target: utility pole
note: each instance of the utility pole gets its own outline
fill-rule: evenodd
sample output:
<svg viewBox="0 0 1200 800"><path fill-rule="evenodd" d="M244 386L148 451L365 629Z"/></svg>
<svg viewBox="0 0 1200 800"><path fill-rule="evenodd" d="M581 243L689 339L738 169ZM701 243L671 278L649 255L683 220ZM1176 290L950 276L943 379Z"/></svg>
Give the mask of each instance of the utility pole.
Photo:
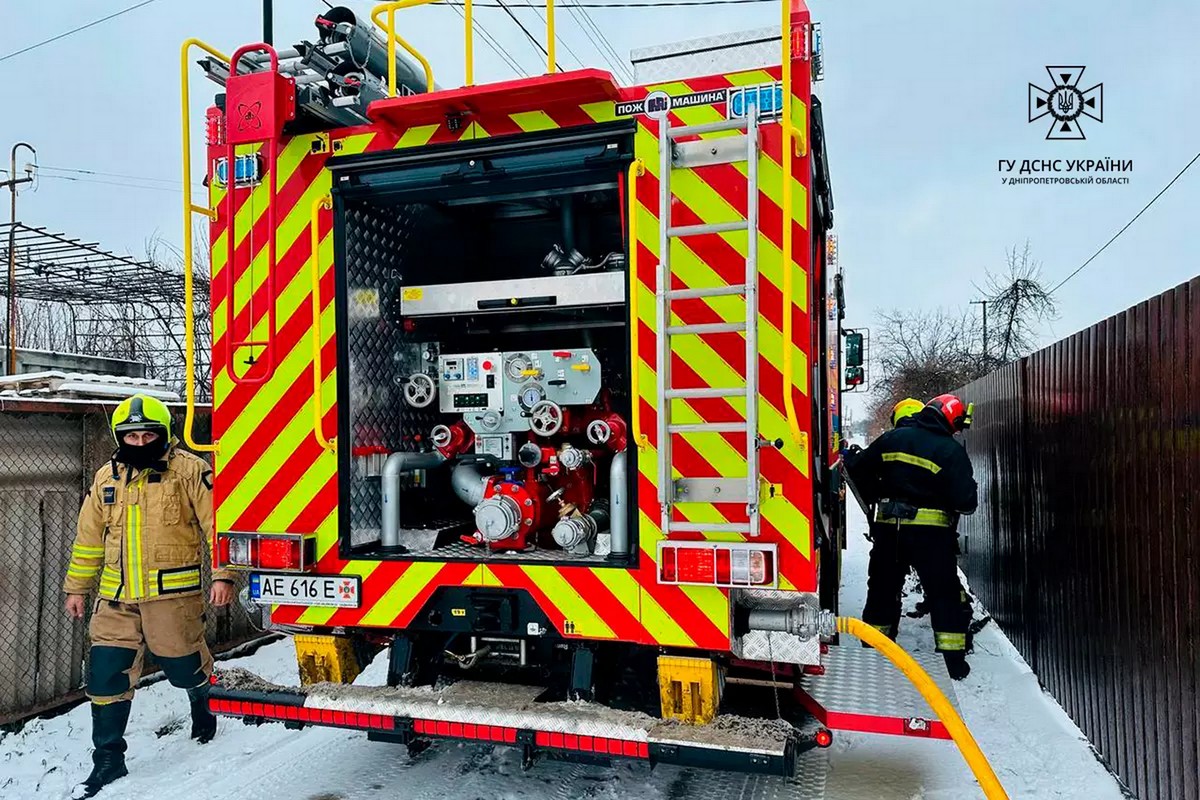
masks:
<svg viewBox="0 0 1200 800"><path fill-rule="evenodd" d="M10 165L9 180L0 183L0 187L8 188L11 195L9 240L8 245L8 278L7 282L8 298L7 365L6 374L11 375L16 373L16 315L15 274L15 242L17 189L18 185L33 182L33 166L27 163L24 177L18 179L16 171L16 154L21 147L26 147L36 159L36 151L33 146L25 142L19 142L12 147L10 155Z"/></svg>
<svg viewBox="0 0 1200 800"><path fill-rule="evenodd" d="M273 0L263 0L263 42L269 45L273 45Z"/></svg>
<svg viewBox="0 0 1200 800"><path fill-rule="evenodd" d="M987 310L987 306L992 301L986 299L980 300L970 301L970 304L978 304L982 306L982 320L983 328L982 332L983 338L983 350L985 359L990 355L988 345Z"/></svg>

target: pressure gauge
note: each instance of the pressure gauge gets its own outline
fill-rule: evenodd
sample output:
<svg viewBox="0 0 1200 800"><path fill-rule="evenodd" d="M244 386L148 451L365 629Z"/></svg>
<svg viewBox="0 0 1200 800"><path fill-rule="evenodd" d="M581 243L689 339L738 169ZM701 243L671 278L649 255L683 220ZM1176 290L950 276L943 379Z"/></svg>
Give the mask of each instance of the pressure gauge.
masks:
<svg viewBox="0 0 1200 800"><path fill-rule="evenodd" d="M520 405L528 412L536 405L545 398L546 394L544 389L539 384L531 384L521 390L519 397Z"/></svg>
<svg viewBox="0 0 1200 800"><path fill-rule="evenodd" d="M508 379L518 383L523 382L531 376L532 365L532 361L528 355L521 353L515 353L508 356L504 364L505 373Z"/></svg>

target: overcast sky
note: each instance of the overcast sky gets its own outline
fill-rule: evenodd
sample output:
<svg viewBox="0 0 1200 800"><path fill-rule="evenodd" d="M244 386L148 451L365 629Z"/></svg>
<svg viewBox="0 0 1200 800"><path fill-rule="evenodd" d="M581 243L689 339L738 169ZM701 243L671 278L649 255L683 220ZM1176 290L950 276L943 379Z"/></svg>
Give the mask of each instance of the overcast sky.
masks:
<svg viewBox="0 0 1200 800"><path fill-rule="evenodd" d="M1071 272L1120 228L1200 150L1200 62L1194 33L1200 29L1200 1L1088 2L1084 0L896 3L877 0L812 0L813 16L823 24L828 79L819 88L825 107L842 263L847 275L849 324L870 325L878 308L966 305L985 269L1001 267L1006 248L1028 241L1051 283ZM36 144L42 165L105 172L114 176L45 171L37 192L21 194L19 218L135 253L152 234L179 241L181 194L166 182L179 180L178 45L187 36L199 36L228 51L261 35L258 0L158 0L123 16L1 63L0 151L20 138ZM1044 332L1047 343L1200 273L1200 169L1198 164L1116 243L1059 293L1061 318ZM705 8L591 10L591 16L621 56L640 46L774 24L779 15L775 3ZM1045 141L1047 122L1027 123L1027 83L1048 84L1045 65L1085 65L1084 87L1104 83L1104 123L1084 119L1087 141ZM0 30L0 56L133 4L135 0L63 0L55 4L0 0L7 12ZM1109 158L1134 161L1131 184L1124 186L1003 186L996 165L998 159ZM403 13L405 35L432 58L439 84L452 87L462 81L461 20L451 8L429 7ZM532 47L501 9L481 8L477 18L529 73L545 69ZM284 44L315 35L311 20L325 6L317 0L276 0L276 43ZM574 15L559 9L559 31L566 44L592 67L605 64ZM512 71L483 42L477 44L476 81L512 77ZM212 89L196 72L193 104L196 136ZM515 12L535 33L543 23L528 9ZM129 186L128 175L140 176L155 189ZM365 15L371 4L357 1L348 5ZM576 60L560 45L564 67Z"/></svg>

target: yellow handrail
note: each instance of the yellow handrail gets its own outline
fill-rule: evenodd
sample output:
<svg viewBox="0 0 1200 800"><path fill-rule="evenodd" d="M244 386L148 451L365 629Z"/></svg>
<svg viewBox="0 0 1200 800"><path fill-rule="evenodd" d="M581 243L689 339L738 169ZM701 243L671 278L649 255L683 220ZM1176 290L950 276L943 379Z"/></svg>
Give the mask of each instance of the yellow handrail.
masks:
<svg viewBox="0 0 1200 800"><path fill-rule="evenodd" d="M941 721L962 754L988 800L1007 800L1008 796L974 738L953 706L925 671L898 645L878 630L855 618L837 617L837 630L855 637L874 648L891 661L909 680L924 698Z"/></svg>
<svg viewBox="0 0 1200 800"><path fill-rule="evenodd" d="M336 439L325 439L323 429L323 418L321 397L323 372L321 352L322 348L320 288L320 273L318 257L320 243L319 228L319 216L321 209L332 209L332 200L328 194L314 200L311 207L311 247L310 264L312 307L312 318L313 395L311 404L313 413L313 434L322 447L331 452L336 452Z"/></svg>
<svg viewBox="0 0 1200 800"><path fill-rule="evenodd" d="M782 16L782 111L780 121L782 133L782 167L783 181L782 204L782 236L783 304L782 338L783 346L783 383L786 418L792 440L797 446L801 445L802 437L794 400L793 327L794 267L792 257L792 222L793 212L792 163L793 150L791 45L790 12L790 0L781 0Z"/></svg>
<svg viewBox="0 0 1200 800"><path fill-rule="evenodd" d="M395 46L397 42L423 66L426 75L427 91L434 91L433 73L428 61L412 46L395 33L394 14L396 10L435 3L440 0L398 0L379 4L372 11L372 21L387 33L389 66L388 93L392 98L396 95ZM465 86L474 86L473 55L473 0L463 0L465 66L464 70ZM557 70L555 61L556 43L554 7L554 0L546 0L547 60L547 74L554 74ZM381 20L381 16L386 13L386 22Z"/></svg>
<svg viewBox="0 0 1200 800"><path fill-rule="evenodd" d="M546 0L546 18L547 40L547 58L548 64L547 73L552 74L556 72L555 47L556 42L554 12L554 0Z"/></svg>
<svg viewBox="0 0 1200 800"><path fill-rule="evenodd" d="M396 44L398 43L423 67L427 84L427 92L434 91L434 80L432 68L428 60L408 42L394 32L394 14L396 10L437 1L435 0L402 0L398 2L381 3L372 10L371 20L388 34L388 97L396 97L396 74L395 70L396 52ZM388 20L384 23L380 18L385 12ZM470 0L467 0L468 14Z"/></svg>
<svg viewBox="0 0 1200 800"><path fill-rule="evenodd" d="M632 398L631 417L634 442L640 450L648 446L648 440L641 430L639 375L640 371L638 297L640 283L637 272L637 258L638 244L637 229L638 203L636 193L637 178L645 174L645 166L642 159L634 159L629 166L627 183L629 226L629 261L628 265L631 344L631 394ZM661 408L657 413L664 413Z"/></svg>
<svg viewBox="0 0 1200 800"><path fill-rule="evenodd" d="M195 442L193 433L196 389L195 385L193 252L192 213L202 214L214 221L217 215L215 210L206 206L198 206L192 202L192 188L190 154L190 88L188 76L188 56L192 46L197 47L225 63L229 63L229 57L199 39L189 38L181 44L180 57L182 143L182 177L183 199L183 265L184 275L185 359L186 409L183 430L185 444L192 450L202 452L217 452L219 445L218 441L206 444ZM226 166L227 177L232 178L234 171L233 164ZM233 236L231 229L227 235Z"/></svg>

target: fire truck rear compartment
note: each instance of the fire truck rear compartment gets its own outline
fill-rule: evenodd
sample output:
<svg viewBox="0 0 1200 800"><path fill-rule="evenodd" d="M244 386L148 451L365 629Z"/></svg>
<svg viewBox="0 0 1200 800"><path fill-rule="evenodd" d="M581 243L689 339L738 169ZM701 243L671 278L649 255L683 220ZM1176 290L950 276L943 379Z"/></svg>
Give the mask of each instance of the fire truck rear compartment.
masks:
<svg viewBox="0 0 1200 800"><path fill-rule="evenodd" d="M635 552L631 472L626 463L630 401L623 173L631 157L632 130L618 124L336 159L331 162L334 183L340 438L351 446L339 449L342 551L357 558L530 561L624 565Z"/></svg>

